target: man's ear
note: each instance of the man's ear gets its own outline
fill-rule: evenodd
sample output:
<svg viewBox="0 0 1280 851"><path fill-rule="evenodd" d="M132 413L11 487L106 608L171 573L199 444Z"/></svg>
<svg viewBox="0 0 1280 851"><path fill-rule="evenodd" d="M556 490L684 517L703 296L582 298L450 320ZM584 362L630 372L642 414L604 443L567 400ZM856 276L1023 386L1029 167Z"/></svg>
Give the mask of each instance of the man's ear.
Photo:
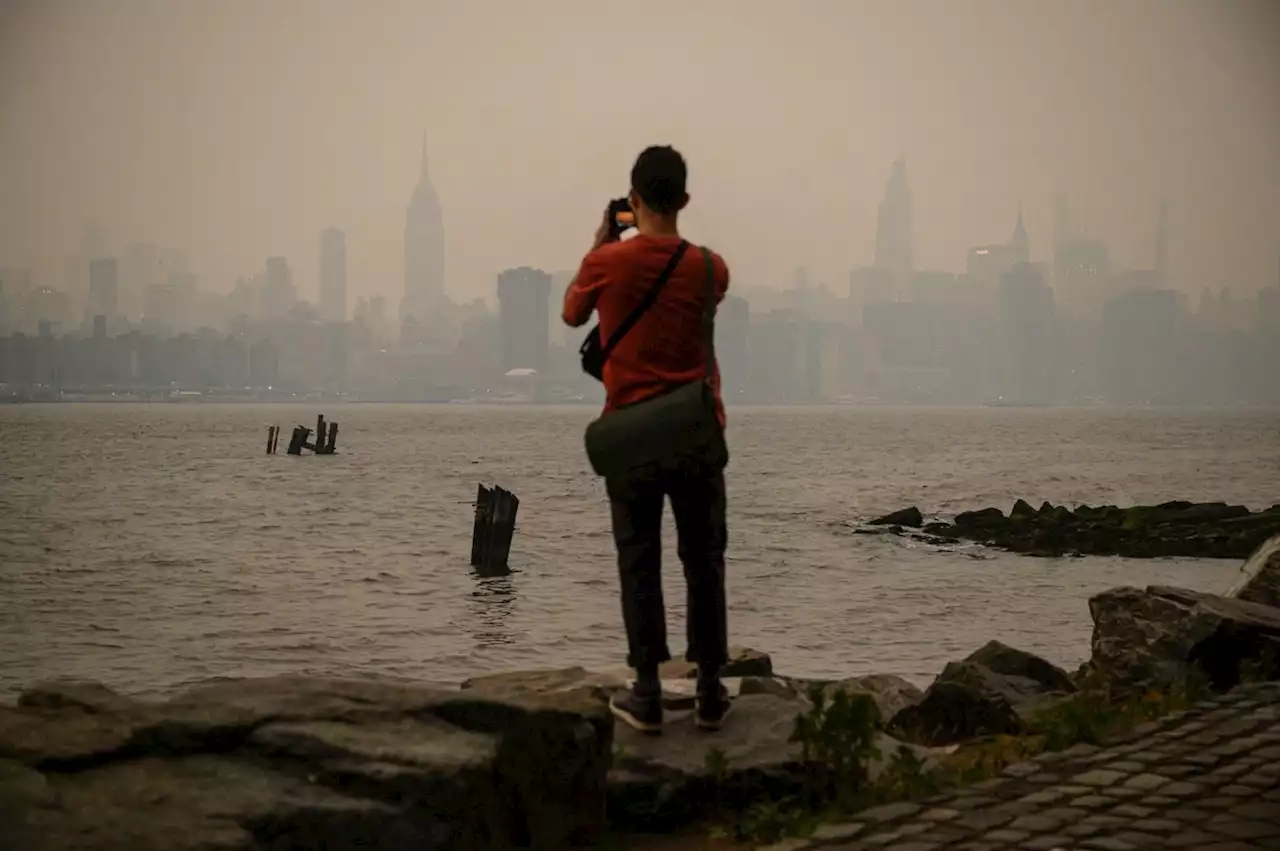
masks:
<svg viewBox="0 0 1280 851"><path fill-rule="evenodd" d="M690 200L690 197L686 192L680 205L680 209L683 210L688 204Z"/></svg>
<svg viewBox="0 0 1280 851"><path fill-rule="evenodd" d="M628 202L633 212L639 210L643 203L635 189L631 189L628 194Z"/></svg>

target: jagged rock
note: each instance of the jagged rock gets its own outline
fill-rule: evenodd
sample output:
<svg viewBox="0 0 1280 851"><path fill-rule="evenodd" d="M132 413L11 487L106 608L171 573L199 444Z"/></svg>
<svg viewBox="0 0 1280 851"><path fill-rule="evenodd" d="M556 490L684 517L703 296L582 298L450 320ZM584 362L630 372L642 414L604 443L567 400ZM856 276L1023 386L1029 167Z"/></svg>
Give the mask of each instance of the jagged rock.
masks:
<svg viewBox="0 0 1280 851"><path fill-rule="evenodd" d="M958 514L953 523L930 523L924 531L943 538L964 538L1002 549L1039 556L1086 555L1116 555L1139 558L1162 557L1245 558L1271 536L1280 534L1280 505L1256 513L1243 506L1218 503L1169 502L1154 506L1115 507L1082 505L1073 510L1045 502L1038 511L1019 499L1008 518L995 507Z"/></svg>
<svg viewBox="0 0 1280 851"><path fill-rule="evenodd" d="M611 694L626 687L627 677L621 674L589 671L581 666L557 669L509 672L475 677L462 682L461 690L469 693L504 699L587 690L601 700L606 702Z"/></svg>
<svg viewBox="0 0 1280 851"><path fill-rule="evenodd" d="M1018 499L1011 510L1010 514L1010 518L1025 518L1034 517L1037 512L1031 505L1022 499Z"/></svg>
<svg viewBox="0 0 1280 851"><path fill-rule="evenodd" d="M1280 535L1264 543L1242 566L1242 570L1256 571L1248 578L1235 596L1241 600L1259 603L1280 608Z"/></svg>
<svg viewBox="0 0 1280 851"><path fill-rule="evenodd" d="M878 526L898 526L918 528L923 524L923 517L918 507L912 506L890 513L872 521L869 525Z"/></svg>
<svg viewBox="0 0 1280 851"><path fill-rule="evenodd" d="M49 849L229 851L332 847L385 850L559 848L595 839L605 821L605 782L612 740L612 721L589 688L498 699L386 679L354 680L282 677L222 682L198 688L165 703L133 701L98 687L41 686L24 694L18 707L0 707L0 815L5 815L5 842L30 851Z"/></svg>
<svg viewBox="0 0 1280 851"><path fill-rule="evenodd" d="M609 775L610 823L628 829L670 831L695 820L717 806L733 811L762 800L776 800L803 792L806 770L799 760L799 745L789 742L796 716L811 709L806 698L762 694L739 696L723 729L711 736L695 728L690 712L667 713L662 736L642 736L620 725L616 732L614 766ZM876 733L876 744L880 755L867 766L872 779L879 776L900 747L907 747L928 765L936 756L929 749L906 745L884 733Z"/></svg>
<svg viewBox="0 0 1280 851"><path fill-rule="evenodd" d="M1075 691L1069 675L1043 659L993 641L959 662L949 663L926 691L922 700L899 711L890 721L888 729L909 741L938 746L950 744L989 734L1013 734L1027 731L1035 712L1043 707L1049 699Z"/></svg>
<svg viewBox="0 0 1280 851"><path fill-rule="evenodd" d="M1109 683L1113 691L1139 693L1149 689L1164 690L1185 680L1194 666L1202 669L1215 689L1224 690L1239 683L1243 666L1259 666L1258 674L1275 677L1280 671L1280 609L1258 603L1175 588L1152 586L1144 590L1130 587L1114 588L1091 598L1089 604L1093 620L1091 669Z"/></svg>

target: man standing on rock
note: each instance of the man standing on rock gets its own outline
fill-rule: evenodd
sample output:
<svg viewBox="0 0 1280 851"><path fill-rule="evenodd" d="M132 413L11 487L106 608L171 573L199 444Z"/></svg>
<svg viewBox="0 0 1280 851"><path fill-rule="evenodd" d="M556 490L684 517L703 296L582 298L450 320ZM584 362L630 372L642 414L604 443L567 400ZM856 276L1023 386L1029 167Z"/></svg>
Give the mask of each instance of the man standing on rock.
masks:
<svg viewBox="0 0 1280 851"><path fill-rule="evenodd" d="M728 659L725 584L726 515L724 413L714 355L713 312L728 288L729 272L722 257L706 249L691 249L678 232L677 218L688 202L686 161L674 148L664 146L644 149L633 166L628 201L638 233L620 241L612 204L597 230L589 252L565 294L562 318L569 326L580 327L598 311L602 371L608 401L599 421L605 430L636 426L643 434L629 434L620 442L627 447L649 446L649 453L637 448L624 472L604 472L593 455L593 466L606 477L621 584L623 617L628 641L628 663L637 672L633 689L609 702L612 714L640 732L660 733L663 716L659 666L669 659L661 578L661 521L665 499L670 497L678 535L678 550L687 583L688 659L699 666L695 722L703 729L719 729L731 705L719 672ZM668 452L654 448L654 423L645 424L645 409L672 422ZM697 391L705 391L705 425L684 401L697 404ZM686 435L714 432L704 445ZM588 368L590 337L583 351L584 369Z"/></svg>

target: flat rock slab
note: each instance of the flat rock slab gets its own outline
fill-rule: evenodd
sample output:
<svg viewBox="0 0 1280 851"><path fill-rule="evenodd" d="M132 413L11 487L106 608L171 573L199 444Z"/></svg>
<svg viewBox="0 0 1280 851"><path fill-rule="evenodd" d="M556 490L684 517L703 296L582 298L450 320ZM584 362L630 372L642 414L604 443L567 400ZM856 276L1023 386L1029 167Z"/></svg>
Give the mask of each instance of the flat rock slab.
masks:
<svg viewBox="0 0 1280 851"><path fill-rule="evenodd" d="M1183 848L1229 851L1272 851L1280 846L1280 682L1246 685L1100 748L1078 748L1062 753L1041 755L1030 763L1010 766L1001 778L924 803L894 805L851 816L847 825L832 825L795 844L794 849L824 848L843 851L973 849L1090 849L1094 851Z"/></svg>
<svg viewBox="0 0 1280 851"><path fill-rule="evenodd" d="M0 707L0 822L23 850L101 849L108 851L354 848L384 850L559 848L594 839L603 830L613 725L601 703L589 690L564 690L505 699L443 690L400 680L281 677L212 683L163 703L131 700L92 684L51 683L27 691L15 707Z"/></svg>

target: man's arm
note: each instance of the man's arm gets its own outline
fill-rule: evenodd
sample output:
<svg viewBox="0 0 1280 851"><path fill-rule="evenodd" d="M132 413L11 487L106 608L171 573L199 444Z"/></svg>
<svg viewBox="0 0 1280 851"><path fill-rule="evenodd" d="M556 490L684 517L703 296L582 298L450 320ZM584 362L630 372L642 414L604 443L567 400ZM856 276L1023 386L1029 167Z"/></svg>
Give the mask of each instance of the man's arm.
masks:
<svg viewBox="0 0 1280 851"><path fill-rule="evenodd" d="M593 250L585 256L576 275L569 285L564 295L562 314L563 321L570 327L579 327L587 323L595 307L601 290L606 281L605 266L598 252Z"/></svg>

